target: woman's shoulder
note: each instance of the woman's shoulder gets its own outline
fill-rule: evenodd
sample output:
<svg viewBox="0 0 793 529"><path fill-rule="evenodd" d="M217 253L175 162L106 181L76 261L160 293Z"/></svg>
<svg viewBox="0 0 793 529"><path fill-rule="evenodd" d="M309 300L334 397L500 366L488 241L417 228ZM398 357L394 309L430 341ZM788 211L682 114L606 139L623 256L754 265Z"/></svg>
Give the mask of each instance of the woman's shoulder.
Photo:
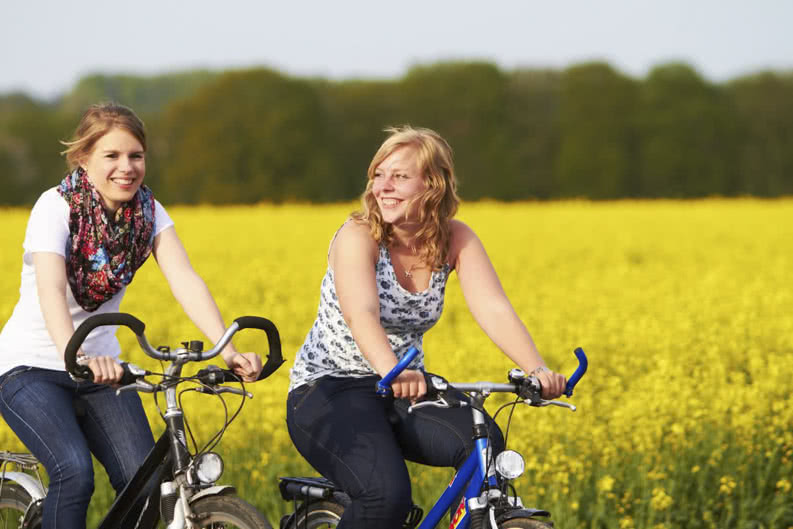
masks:
<svg viewBox="0 0 793 529"><path fill-rule="evenodd" d="M372 256L376 259L378 252L378 245L372 235L368 225L365 221L358 220L352 217L347 219L343 225L338 230L331 241L329 252L330 262L335 262L338 252L348 256L356 254L363 254Z"/></svg>
<svg viewBox="0 0 793 529"><path fill-rule="evenodd" d="M372 245L377 246L376 242L372 236L368 223L364 221L350 217L344 223L338 230L335 236L335 240L343 240L367 245L371 243Z"/></svg>
<svg viewBox="0 0 793 529"><path fill-rule="evenodd" d="M455 246L459 246L474 237L475 239L476 235L473 229L465 223L456 219L452 219L450 222L450 250L454 249Z"/></svg>
<svg viewBox="0 0 793 529"><path fill-rule="evenodd" d="M477 236L472 228L462 221L455 219L450 219L450 234L448 262L452 269L456 269L456 266L460 252L463 248L473 240L477 240Z"/></svg>
<svg viewBox="0 0 793 529"><path fill-rule="evenodd" d="M53 187L43 192L36 201L31 211L31 216L38 216L43 215L50 217L60 215L68 215L69 207L68 203L58 191L57 187Z"/></svg>
<svg viewBox="0 0 793 529"><path fill-rule="evenodd" d="M48 204L54 203L67 205L66 199L58 192L58 186L53 186L42 193L38 198L37 202L44 202Z"/></svg>
<svg viewBox="0 0 793 529"><path fill-rule="evenodd" d="M467 224L462 221L458 219L451 219L449 222L452 237L461 236L465 234L473 233L473 230Z"/></svg>

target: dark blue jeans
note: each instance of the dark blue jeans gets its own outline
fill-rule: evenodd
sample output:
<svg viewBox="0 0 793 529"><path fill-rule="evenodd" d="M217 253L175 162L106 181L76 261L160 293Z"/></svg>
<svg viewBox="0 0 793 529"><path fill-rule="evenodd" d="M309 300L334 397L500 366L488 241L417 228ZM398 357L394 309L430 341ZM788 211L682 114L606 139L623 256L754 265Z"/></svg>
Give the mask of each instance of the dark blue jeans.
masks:
<svg viewBox="0 0 793 529"><path fill-rule="evenodd" d="M374 389L378 377L350 378L324 377L310 384L299 387L290 392L287 402L287 425L293 443L304 458L321 474L334 482L350 495L352 503L346 508L338 529L367 528L396 529L401 527L412 504L410 479L404 459L427 465L459 468L473 449L471 409L444 409L426 407L407 413L409 402L376 396ZM487 417L493 449L497 453L504 449L503 436L494 421Z"/></svg>
<svg viewBox="0 0 793 529"><path fill-rule="evenodd" d="M13 369L0 377L0 412L9 426L31 452L41 461L49 477L49 488L44 504L43 529L60 529L82 529L86 527L86 513L94 487L92 452L104 467L115 490L118 494L135 473L153 445L153 436L138 394L134 392L124 392L117 396L114 389L106 385L73 381L66 372L21 366Z"/></svg>

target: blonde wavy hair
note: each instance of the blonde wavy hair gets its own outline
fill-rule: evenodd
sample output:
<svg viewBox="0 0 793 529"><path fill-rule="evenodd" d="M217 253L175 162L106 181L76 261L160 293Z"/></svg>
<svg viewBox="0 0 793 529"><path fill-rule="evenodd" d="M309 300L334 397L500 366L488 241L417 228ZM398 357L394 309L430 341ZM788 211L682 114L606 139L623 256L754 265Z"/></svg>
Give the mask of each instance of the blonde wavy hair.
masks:
<svg viewBox="0 0 793 529"><path fill-rule="evenodd" d="M372 190L375 170L385 159L398 149L407 146L414 147L420 173L427 188L411 202L410 206L418 202L418 222L420 226L410 248L435 270L439 269L447 262L451 232L450 221L456 214L460 200L457 194L457 182L454 169L452 150L448 143L435 131L425 128L415 128L407 125L384 129L389 135L374 155L367 172L368 179L366 188L361 198L362 210L351 214L354 219L368 224L372 236L379 244L390 245L393 241L393 229L391 225L384 222Z"/></svg>
<svg viewBox="0 0 793 529"><path fill-rule="evenodd" d="M60 153L65 156L70 171L76 169L92 151L97 141L114 128L119 128L128 132L138 140L146 152L146 136L144 124L130 108L116 103L109 102L91 105L84 113L70 140L59 142L68 148Z"/></svg>

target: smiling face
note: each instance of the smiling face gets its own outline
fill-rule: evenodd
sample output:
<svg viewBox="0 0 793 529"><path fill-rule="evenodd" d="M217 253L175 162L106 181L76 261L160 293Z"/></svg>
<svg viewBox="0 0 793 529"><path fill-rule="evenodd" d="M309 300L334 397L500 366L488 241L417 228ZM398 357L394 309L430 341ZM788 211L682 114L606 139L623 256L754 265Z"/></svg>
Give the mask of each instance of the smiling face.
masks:
<svg viewBox="0 0 793 529"><path fill-rule="evenodd" d="M395 150L388 156L375 168L372 180L372 192L379 208L384 222L392 224L398 224L408 219L415 220L418 205L412 200L416 198L427 188L419 166L415 148L411 146L404 146Z"/></svg>
<svg viewBox="0 0 793 529"><path fill-rule="evenodd" d="M81 165L100 196L106 210L113 213L124 203L132 199L142 184L145 174L145 154L143 146L132 134L121 128L116 127L109 131L96 141L90 153L81 161Z"/></svg>

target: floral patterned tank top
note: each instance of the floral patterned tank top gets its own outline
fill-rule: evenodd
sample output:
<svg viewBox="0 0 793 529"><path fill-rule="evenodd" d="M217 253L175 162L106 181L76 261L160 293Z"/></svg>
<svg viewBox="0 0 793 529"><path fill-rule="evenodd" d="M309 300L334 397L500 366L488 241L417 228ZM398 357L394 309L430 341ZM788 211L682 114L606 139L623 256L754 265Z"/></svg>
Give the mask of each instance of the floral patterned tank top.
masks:
<svg viewBox="0 0 793 529"><path fill-rule="evenodd" d="M445 288L450 271L448 264L432 272L428 289L413 294L399 284L388 249L381 244L375 270L380 303L380 320L392 348L398 359L402 358L410 347L414 346L420 351L409 367L413 369L423 368L424 356L422 348L423 334L439 320L443 309ZM329 266L321 282L319 307L316 319L297 355L290 373L290 384L289 391L324 376L359 377L377 374L363 355L354 340L350 330L343 318L336 293L333 270Z"/></svg>

